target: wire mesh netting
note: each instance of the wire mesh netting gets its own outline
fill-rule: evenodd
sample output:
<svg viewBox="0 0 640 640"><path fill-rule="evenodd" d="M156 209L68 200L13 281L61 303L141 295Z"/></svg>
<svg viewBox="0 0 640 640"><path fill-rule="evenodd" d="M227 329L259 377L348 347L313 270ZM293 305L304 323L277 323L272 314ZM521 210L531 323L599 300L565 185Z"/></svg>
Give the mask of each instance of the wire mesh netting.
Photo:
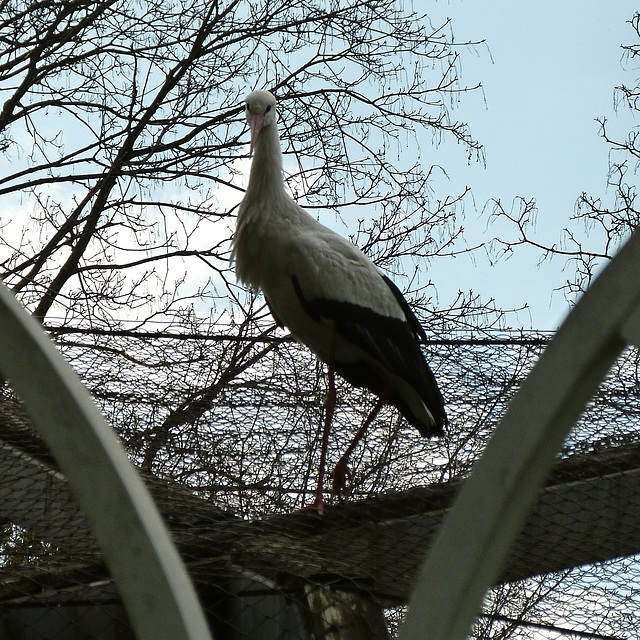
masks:
<svg viewBox="0 0 640 640"><path fill-rule="evenodd" d="M347 501L329 505L324 515L295 511L311 500L317 472L324 387L323 371L306 351L287 339L232 326L223 334L182 336L96 332L68 334L52 331L61 349L81 375L143 475L169 527L196 586L215 637L232 639L387 638L395 635L421 563L436 528L511 397L543 349L548 336L495 334L431 344L429 359L446 397L450 423L443 440L423 440L390 409L382 413L351 459L353 476ZM552 474L509 557L499 584L491 590L473 633L475 638L633 638L639 635L640 564L634 556L640 549L640 439L638 435L638 355L631 349L623 353L566 442ZM133 638L117 593L95 543L66 483L17 400L6 387L0 402L1 515L0 638ZM328 464L335 465L374 399L341 384Z"/></svg>

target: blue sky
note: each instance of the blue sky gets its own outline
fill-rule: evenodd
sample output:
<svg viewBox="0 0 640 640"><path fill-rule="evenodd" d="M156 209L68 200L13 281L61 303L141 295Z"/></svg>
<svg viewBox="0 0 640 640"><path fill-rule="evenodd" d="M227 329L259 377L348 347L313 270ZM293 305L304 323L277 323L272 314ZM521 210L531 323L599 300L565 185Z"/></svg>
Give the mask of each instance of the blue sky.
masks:
<svg viewBox="0 0 640 640"><path fill-rule="evenodd" d="M536 199L538 206L536 239L550 244L559 240L562 228L568 225L581 191L607 198L608 145L598 136L597 117L605 116L614 130L624 137L634 123L627 112L614 110L614 86L634 83L640 71L640 62L623 62L621 45L635 42L628 22L639 7L631 1L604 1L518 3L506 1L479 2L470 0L431 3L428 12L435 24L450 16L456 41L485 39L486 43L462 56L462 80L467 86L481 81L484 92L464 96L452 116L468 123L474 136L485 145L486 165L468 163L462 149L446 143L432 150L433 161L443 165L450 175L452 191L465 184L472 188L477 211L468 206L466 225L472 238L487 240L505 230L495 224L487 227L488 215L481 212L489 198L499 198L507 210L516 196ZM569 277L562 259L537 267L539 254L524 250L491 268L483 259L474 264L463 258L443 266L433 265L431 276L438 289L441 306L460 289L480 291L485 299L494 297L500 307L516 307L528 302L531 311L518 316L522 323L541 329L555 329L566 313L567 304L561 294L552 292Z"/></svg>

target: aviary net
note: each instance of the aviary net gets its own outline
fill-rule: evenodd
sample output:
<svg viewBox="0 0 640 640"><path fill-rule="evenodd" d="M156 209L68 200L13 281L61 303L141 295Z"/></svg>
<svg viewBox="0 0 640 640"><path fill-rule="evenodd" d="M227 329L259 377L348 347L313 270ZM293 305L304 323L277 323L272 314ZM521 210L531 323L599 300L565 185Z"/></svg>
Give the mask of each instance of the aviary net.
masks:
<svg viewBox="0 0 640 640"><path fill-rule="evenodd" d="M313 512L296 512L312 495L317 469L325 382L322 370L306 351L287 339L256 334L237 339L215 335L174 336L97 333L66 334L51 332L64 354L78 370L146 480L187 565L216 639L393 639L431 538L511 397L543 349L549 336L497 333L435 342L428 347L430 361L446 397L450 423L444 440L423 440L391 410L384 410L351 459L353 476L347 501L330 505L322 517ZM553 472L511 553L499 583L491 591L472 634L477 639L573 638L628 639L640 636L640 463L638 354L630 349L621 356L565 444ZM132 639L125 612L97 547L66 483L19 403L6 386L0 399L1 520L0 575L0 639ZM335 464L374 398L340 385L335 427L330 444L329 465Z"/></svg>

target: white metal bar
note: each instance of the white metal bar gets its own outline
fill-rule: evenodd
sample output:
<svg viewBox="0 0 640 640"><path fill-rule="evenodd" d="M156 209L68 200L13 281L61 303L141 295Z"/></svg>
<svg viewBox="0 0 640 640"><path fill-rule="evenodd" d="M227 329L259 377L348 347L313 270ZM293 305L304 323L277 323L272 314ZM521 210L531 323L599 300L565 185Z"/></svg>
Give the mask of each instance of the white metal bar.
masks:
<svg viewBox="0 0 640 640"><path fill-rule="evenodd" d="M626 344L627 322L640 304L640 232L636 232L596 280L569 315L513 399L481 458L477 462L437 535L428 555L409 603L409 608L400 635L401 640L460 640L468 636L487 589L497 579L512 541L519 532L564 439L615 359Z"/></svg>
<svg viewBox="0 0 640 640"><path fill-rule="evenodd" d="M24 403L39 431L69 482L99 544L124 603L137 636L140 640L207 640L211 638L194 590L185 569L149 494L112 430L97 409L86 389L35 320L25 311L6 287L0 283L0 371Z"/></svg>

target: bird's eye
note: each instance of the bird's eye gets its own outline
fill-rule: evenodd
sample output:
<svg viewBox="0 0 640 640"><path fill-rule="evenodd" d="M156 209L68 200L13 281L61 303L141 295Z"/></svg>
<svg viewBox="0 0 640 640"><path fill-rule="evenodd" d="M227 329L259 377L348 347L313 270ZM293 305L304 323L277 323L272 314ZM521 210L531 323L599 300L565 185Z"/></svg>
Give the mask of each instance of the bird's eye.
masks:
<svg viewBox="0 0 640 640"><path fill-rule="evenodd" d="M268 113L271 109L271 105L268 105L265 111L265 113Z"/></svg>

